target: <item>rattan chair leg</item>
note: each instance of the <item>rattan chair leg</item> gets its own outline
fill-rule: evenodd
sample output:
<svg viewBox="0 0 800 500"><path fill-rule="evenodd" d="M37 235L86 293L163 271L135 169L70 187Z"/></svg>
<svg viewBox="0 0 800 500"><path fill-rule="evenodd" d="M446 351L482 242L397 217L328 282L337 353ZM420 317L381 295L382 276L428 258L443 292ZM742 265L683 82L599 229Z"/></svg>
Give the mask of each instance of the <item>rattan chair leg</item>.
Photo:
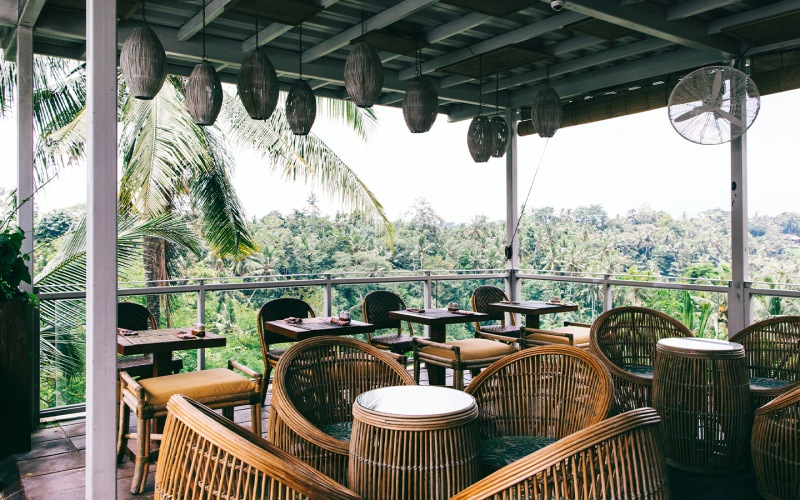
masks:
<svg viewBox="0 0 800 500"><path fill-rule="evenodd" d="M134 494L139 494L143 492L147 481L148 467L150 456L150 420L137 417L137 448L134 467L134 473L130 492Z"/></svg>
<svg viewBox="0 0 800 500"><path fill-rule="evenodd" d="M464 380L463 376L464 374L463 369L453 369L453 388L457 390L464 391Z"/></svg>
<svg viewBox="0 0 800 500"><path fill-rule="evenodd" d="M420 377L420 371L421 369L420 365L420 361L417 355L415 354L413 365L414 367L414 380L417 385L419 385Z"/></svg>
<svg viewBox="0 0 800 500"><path fill-rule="evenodd" d="M234 421L234 408L232 407L227 407L222 409L222 415L226 418L232 421Z"/></svg>
<svg viewBox="0 0 800 500"><path fill-rule="evenodd" d="M128 443L128 435L130 424L130 413L124 401L120 397L120 409L118 415L118 428L117 453L117 464L121 463L124 458L125 451Z"/></svg>
<svg viewBox="0 0 800 500"><path fill-rule="evenodd" d="M260 437L262 433L261 418L261 414L262 404L258 403L251 405L251 420L252 432Z"/></svg>

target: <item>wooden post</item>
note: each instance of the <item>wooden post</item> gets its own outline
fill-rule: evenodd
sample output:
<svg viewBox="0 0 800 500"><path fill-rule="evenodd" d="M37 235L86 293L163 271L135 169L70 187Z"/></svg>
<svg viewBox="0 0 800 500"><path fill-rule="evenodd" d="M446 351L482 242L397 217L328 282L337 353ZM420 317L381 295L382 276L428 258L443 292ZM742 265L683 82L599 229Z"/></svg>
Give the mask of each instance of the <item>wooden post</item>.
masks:
<svg viewBox="0 0 800 500"><path fill-rule="evenodd" d="M4 410L0 412L0 432L3 436L0 440L0 458L15 453L29 451L31 447L31 428L33 409L33 393L34 369L38 370L37 357L34 350L38 351L38 343L34 343L33 308L24 301L0 302L0 397Z"/></svg>

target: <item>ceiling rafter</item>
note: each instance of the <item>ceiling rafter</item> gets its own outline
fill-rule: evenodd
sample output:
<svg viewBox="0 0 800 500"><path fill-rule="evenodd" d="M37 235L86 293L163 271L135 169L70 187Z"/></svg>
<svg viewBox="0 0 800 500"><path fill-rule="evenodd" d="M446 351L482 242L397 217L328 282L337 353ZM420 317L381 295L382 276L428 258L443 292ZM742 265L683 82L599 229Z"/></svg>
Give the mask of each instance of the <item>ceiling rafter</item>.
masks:
<svg viewBox="0 0 800 500"><path fill-rule="evenodd" d="M729 5L738 3L741 0L689 0L682 3L679 3L670 7L666 10L666 20L671 21L683 19L719 8L723 8Z"/></svg>
<svg viewBox="0 0 800 500"><path fill-rule="evenodd" d="M566 6L570 10L643 33L670 41L674 43L701 51L714 52L725 57L738 56L741 50L741 43L737 40L726 35L708 34L708 30L705 24L693 20L671 21L666 20L666 13L663 8L652 4L641 4L624 6L613 0L570 0Z"/></svg>
<svg viewBox="0 0 800 500"><path fill-rule="evenodd" d="M258 47L262 46L266 44L294 28L293 26L281 23L271 23L271 24L258 32ZM242 49L245 54L246 53L256 48L256 37L255 35L242 42ZM341 0L314 0L311 4L319 6L326 9Z"/></svg>
<svg viewBox="0 0 800 500"><path fill-rule="evenodd" d="M543 20L483 41L468 47L454 51L443 56L423 62L421 69L422 74L431 73L441 68L497 49L529 40L561 28L566 25L585 19L584 15L571 12L565 12L547 18ZM404 80L412 78L416 75L415 67L399 71L399 77Z"/></svg>
<svg viewBox="0 0 800 500"><path fill-rule="evenodd" d="M800 0L786 0L769 5L753 9L737 14L718 19L708 23L707 30L709 34L714 34L721 33L724 29L784 14L796 11L800 9Z"/></svg>
<svg viewBox="0 0 800 500"><path fill-rule="evenodd" d="M207 26L210 23L224 12L225 8L235 0L213 0L202 9L178 30L178 35L177 40L183 42L188 40L203 29L203 10L205 10L205 22Z"/></svg>
<svg viewBox="0 0 800 500"><path fill-rule="evenodd" d="M20 0L16 6L17 10L17 15L16 24L21 26L34 27L47 0ZM6 56L5 60L10 61L14 61L16 57L16 53L17 31L15 26L10 29L3 40L3 49Z"/></svg>
<svg viewBox="0 0 800 500"><path fill-rule="evenodd" d="M381 29L407 17L414 13L438 2L438 0L405 0L400 3L380 12L363 22L356 25L303 52L302 59L304 64L314 61L349 44L354 39L365 32Z"/></svg>

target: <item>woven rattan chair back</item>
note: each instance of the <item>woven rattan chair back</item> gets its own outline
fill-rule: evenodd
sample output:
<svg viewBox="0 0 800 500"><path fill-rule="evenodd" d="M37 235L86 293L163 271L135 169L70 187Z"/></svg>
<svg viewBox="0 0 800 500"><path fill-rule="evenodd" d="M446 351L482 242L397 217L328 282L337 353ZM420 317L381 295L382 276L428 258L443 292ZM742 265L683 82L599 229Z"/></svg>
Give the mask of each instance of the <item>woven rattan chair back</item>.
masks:
<svg viewBox="0 0 800 500"><path fill-rule="evenodd" d="M505 322L505 315L503 311L492 310L488 308L488 304L508 300L507 296L503 290L495 286L484 285L476 288L471 297L471 302L473 310L482 313L489 314L487 320L491 320ZM513 316L512 314L512 325L513 323Z"/></svg>
<svg viewBox="0 0 800 500"><path fill-rule="evenodd" d="M509 465L490 475L454 496L450 500L519 499L539 498L590 499L644 498L651 499L670 499L668 475L656 427L660 420L653 408L640 408L594 424Z"/></svg>
<svg viewBox="0 0 800 500"><path fill-rule="evenodd" d="M590 332L590 343L589 350L600 359L611 374L614 385L614 401L611 414L619 413L641 407L652 406L651 392L653 368L657 342L661 339L675 337L693 337L691 331L677 320L661 312L641 307L630 306L612 309L600 315L593 323ZM649 371L649 375L641 373Z"/></svg>
<svg viewBox="0 0 800 500"><path fill-rule="evenodd" d="M390 354L366 343L350 338L323 336L302 341L289 348L282 357L275 371L268 429L269 440L339 482L346 484L349 443L327 434L320 428L332 425L352 423L352 406L357 396L366 391L380 387L415 384L413 378Z"/></svg>
<svg viewBox="0 0 800 500"><path fill-rule="evenodd" d="M752 401L754 409L766 404L779 395L800 386L800 316L780 316L758 322L746 328L729 338L730 341L739 343L744 347L749 378L751 378L751 387ZM759 380L757 384L752 383L755 379Z"/></svg>
<svg viewBox="0 0 800 500"><path fill-rule="evenodd" d="M309 304L299 299L293 298L279 298L270 301L263 305L259 310L257 314L257 329L259 337L265 369L265 379L268 384L270 372L272 368L269 362L269 358L270 344L286 342L290 340L277 334L268 331L264 329L264 322L279 320L291 317L304 318L315 317L314 311Z"/></svg>
<svg viewBox="0 0 800 500"><path fill-rule="evenodd" d="M119 328L134 330L144 330L157 328L156 322L154 317L146 307L136 303L128 302L119 302L117 305L117 323Z"/></svg>
<svg viewBox="0 0 800 500"><path fill-rule="evenodd" d="M608 372L596 357L581 349L570 346L539 346L512 354L488 367L475 378L465 391L475 397L479 410L479 426L482 439L507 436L535 436L560 439L606 418L611 404L613 389L611 378Z"/></svg>
<svg viewBox="0 0 800 500"><path fill-rule="evenodd" d="M751 440L752 460L759 492L765 499L797 499L800 491L800 387L796 387L756 410Z"/></svg>
<svg viewBox="0 0 800 500"><path fill-rule="evenodd" d="M156 472L155 498L165 500L189 498L219 498L256 500L283 499L355 500L361 497L290 455L196 402L177 394L167 404L168 414Z"/></svg>
<svg viewBox="0 0 800 500"><path fill-rule="evenodd" d="M379 290L368 293L365 297L362 304L362 314L364 321L373 324L378 329L395 328L399 330L401 327L401 321L388 316L388 312L405 309L406 305L402 298L393 292L385 290Z"/></svg>

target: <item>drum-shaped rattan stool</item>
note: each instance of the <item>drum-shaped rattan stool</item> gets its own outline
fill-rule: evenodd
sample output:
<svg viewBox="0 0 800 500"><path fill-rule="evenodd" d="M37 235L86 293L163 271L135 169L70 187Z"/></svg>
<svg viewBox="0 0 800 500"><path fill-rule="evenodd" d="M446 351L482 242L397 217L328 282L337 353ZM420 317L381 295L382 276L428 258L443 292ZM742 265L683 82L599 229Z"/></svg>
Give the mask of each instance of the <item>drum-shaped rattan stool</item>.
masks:
<svg viewBox="0 0 800 500"><path fill-rule="evenodd" d="M381 387L358 396L353 406L353 427L351 437L348 476L349 487L368 500L405 499L446 499L480 479L479 438L477 426L478 408L472 396L457 390L433 386Z"/></svg>
<svg viewBox="0 0 800 500"><path fill-rule="evenodd" d="M740 344L717 340L692 338L669 338L659 340L656 347L653 386L653 405L662 419L661 430L667 464L686 471L710 474L732 472L742 469L749 451L749 438L752 420L749 386L744 350Z"/></svg>

